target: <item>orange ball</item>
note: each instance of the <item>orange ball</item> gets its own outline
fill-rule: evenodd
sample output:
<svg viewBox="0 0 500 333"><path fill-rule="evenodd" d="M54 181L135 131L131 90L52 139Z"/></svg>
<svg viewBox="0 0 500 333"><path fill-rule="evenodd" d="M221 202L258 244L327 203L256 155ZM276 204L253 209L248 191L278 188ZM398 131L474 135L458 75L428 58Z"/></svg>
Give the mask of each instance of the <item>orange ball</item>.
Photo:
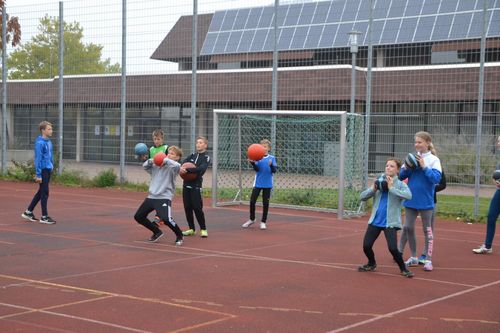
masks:
<svg viewBox="0 0 500 333"><path fill-rule="evenodd" d="M262 159L266 154L266 149L260 144L252 144L248 147L247 154L249 160L257 161Z"/></svg>
<svg viewBox="0 0 500 333"><path fill-rule="evenodd" d="M162 166L164 160L167 156L166 154L162 152L158 152L154 157L153 159L154 163L158 166Z"/></svg>

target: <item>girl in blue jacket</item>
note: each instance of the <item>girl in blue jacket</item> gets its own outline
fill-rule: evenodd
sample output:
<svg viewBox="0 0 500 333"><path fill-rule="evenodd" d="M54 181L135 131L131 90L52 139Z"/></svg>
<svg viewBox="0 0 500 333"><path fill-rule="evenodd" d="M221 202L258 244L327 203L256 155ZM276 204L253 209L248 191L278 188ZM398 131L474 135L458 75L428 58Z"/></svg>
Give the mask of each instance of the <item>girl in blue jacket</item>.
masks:
<svg viewBox="0 0 500 333"><path fill-rule="evenodd" d="M411 200L407 200L403 204L405 208L405 225L401 236L399 249L402 254L407 240L408 241L411 253L411 257L406 261L406 266L418 266L419 262L417 257L415 223L416 217L420 214L424 229L427 234L425 238L428 242L428 246L424 268L425 271L433 271L432 257L434 241L433 243L432 217L435 205L434 198L436 184L440 183L442 175L442 170L441 163L436 154L432 141L431 135L426 132L422 131L416 133L414 139L414 145L416 152L417 163L412 167L403 164L399 177L402 180L408 179L408 185L413 195Z"/></svg>
<svg viewBox="0 0 500 333"><path fill-rule="evenodd" d="M376 270L376 264L373 245L381 232L384 232L389 250L400 269L402 275L410 278L413 277L413 273L407 269L401 254L398 250L397 245L397 231L402 228L401 215L401 204L403 200L411 200L412 194L406 184L398 179L398 175L401 166L401 162L394 158L389 158L386 163L385 172L385 180L379 178L372 187L367 189L360 194L360 200L365 201L374 196L374 202L372 211L364 238L363 245L363 250L368 259L368 263L359 267L358 270L363 272Z"/></svg>

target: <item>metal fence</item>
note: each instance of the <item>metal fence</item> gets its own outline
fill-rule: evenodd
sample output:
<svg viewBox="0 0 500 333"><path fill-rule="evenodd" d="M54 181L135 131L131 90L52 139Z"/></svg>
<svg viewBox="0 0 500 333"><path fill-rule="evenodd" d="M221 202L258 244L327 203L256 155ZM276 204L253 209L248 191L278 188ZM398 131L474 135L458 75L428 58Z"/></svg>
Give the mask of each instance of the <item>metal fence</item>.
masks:
<svg viewBox="0 0 500 333"><path fill-rule="evenodd" d="M387 156L402 157L413 149L413 134L424 129L432 134L450 184L460 189L447 193L471 195L470 204L465 209L478 214L478 196L488 196L493 189L490 177L497 159L495 141L500 132L500 0L417 0L254 1L249 8L248 2L214 0L186 1L113 1L67 1L24 6L9 2L4 12L19 18L23 39L18 46L5 45L4 70L9 79L3 81L2 138L2 172L6 170L12 157L31 156L33 141L38 134L37 125L41 120L50 120L55 126L53 141L60 154L60 166L93 164L103 168L119 164L121 181L129 180L136 165L132 149L137 142L152 143L151 134L156 127L166 130L166 143L181 146L187 154L194 148L193 137L202 134L212 141L213 109L262 109L351 111L365 116L367 142L358 142L365 147L364 173L372 175L382 171ZM59 49L63 34L59 29L59 17L63 17L64 49Z"/></svg>

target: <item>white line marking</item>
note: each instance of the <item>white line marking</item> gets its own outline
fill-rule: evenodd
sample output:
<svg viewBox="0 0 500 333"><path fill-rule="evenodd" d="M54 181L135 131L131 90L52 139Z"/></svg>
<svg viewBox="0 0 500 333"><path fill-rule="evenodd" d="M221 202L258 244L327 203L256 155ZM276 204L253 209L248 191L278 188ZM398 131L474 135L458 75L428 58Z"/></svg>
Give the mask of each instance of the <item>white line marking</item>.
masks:
<svg viewBox="0 0 500 333"><path fill-rule="evenodd" d="M357 327L364 325L383 319L394 316L401 313L409 311L429 305L435 303L462 295L479 290L499 284L500 284L500 280L498 280L493 282L465 290L441 297L422 303L418 304L405 308L366 320L353 324L329 331L328 333L336 333L341 332Z"/></svg>

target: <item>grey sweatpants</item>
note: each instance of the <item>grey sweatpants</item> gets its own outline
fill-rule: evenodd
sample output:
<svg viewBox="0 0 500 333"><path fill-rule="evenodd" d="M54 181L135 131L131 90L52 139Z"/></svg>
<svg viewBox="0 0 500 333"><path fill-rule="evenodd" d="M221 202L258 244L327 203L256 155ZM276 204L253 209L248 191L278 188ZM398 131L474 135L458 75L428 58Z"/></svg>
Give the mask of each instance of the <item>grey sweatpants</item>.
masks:
<svg viewBox="0 0 500 333"><path fill-rule="evenodd" d="M417 257L416 240L415 222L418 215L420 214L423 225L424 234L425 236L426 244L425 248L427 249L426 258L428 260L432 260L433 244L433 236L432 219L434 211L433 209L429 210L419 210L411 208L405 208L405 224L403 228L402 233L400 240L399 247L399 251L402 253L406 245L407 240L408 242L412 257Z"/></svg>

